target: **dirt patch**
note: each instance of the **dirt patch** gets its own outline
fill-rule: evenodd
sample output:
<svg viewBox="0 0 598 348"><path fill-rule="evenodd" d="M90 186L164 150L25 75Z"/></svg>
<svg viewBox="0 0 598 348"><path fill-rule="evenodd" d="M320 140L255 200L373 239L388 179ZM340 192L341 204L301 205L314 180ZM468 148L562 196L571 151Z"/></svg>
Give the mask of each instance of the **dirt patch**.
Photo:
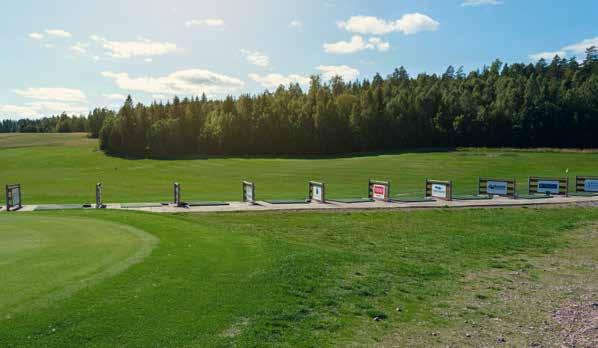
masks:
<svg viewBox="0 0 598 348"><path fill-rule="evenodd" d="M494 260L492 269L466 275L462 281L462 292L457 296L436 305L434 322L422 322L409 325L386 338L380 345L392 347L404 346L483 347L598 347L598 225L593 224L570 232L569 247L547 255L528 255Z"/></svg>
<svg viewBox="0 0 598 348"><path fill-rule="evenodd" d="M241 319L232 325L228 329L221 333L221 337L233 338L239 335L245 327L247 327L249 323L249 319L247 318L241 318Z"/></svg>
<svg viewBox="0 0 598 348"><path fill-rule="evenodd" d="M554 312L551 325L554 330L559 333L560 339L566 346L575 347L598 347L598 302L596 302L596 295L592 293L592 296L585 296L579 301L568 301L562 305L559 309Z"/></svg>

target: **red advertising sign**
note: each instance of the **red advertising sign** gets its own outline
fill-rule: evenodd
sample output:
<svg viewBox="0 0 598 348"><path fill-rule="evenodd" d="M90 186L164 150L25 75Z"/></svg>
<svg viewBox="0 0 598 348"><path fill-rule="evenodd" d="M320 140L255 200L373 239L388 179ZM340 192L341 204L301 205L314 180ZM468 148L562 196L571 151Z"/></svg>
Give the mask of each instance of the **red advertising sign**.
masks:
<svg viewBox="0 0 598 348"><path fill-rule="evenodd" d="M373 198L376 199L382 200L386 199L386 186L384 185L378 184L374 184L372 188L373 192Z"/></svg>

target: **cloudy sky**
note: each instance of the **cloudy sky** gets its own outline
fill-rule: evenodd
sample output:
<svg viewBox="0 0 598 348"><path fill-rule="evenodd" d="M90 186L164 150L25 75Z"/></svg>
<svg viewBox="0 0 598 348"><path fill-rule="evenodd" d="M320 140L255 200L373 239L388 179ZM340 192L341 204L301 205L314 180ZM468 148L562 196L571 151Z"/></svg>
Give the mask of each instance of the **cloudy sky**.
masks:
<svg viewBox="0 0 598 348"><path fill-rule="evenodd" d="M204 93L217 99L228 94L255 93L291 82L306 83L311 74L321 74L325 79L337 74L347 79L370 78L376 72L386 75L399 66L405 66L412 75L422 72L442 73L448 65L463 66L466 70L477 69L497 58L507 62L528 62L555 55L583 57L584 49L593 44L598 46L597 1L495 0L393 0L383 1L317 0L190 1L131 0L73 1L5 1L0 6L0 41L3 45L0 63L0 118L34 117L61 113L84 113L96 106L119 107L128 93L137 101L166 100L174 95L189 96Z"/></svg>

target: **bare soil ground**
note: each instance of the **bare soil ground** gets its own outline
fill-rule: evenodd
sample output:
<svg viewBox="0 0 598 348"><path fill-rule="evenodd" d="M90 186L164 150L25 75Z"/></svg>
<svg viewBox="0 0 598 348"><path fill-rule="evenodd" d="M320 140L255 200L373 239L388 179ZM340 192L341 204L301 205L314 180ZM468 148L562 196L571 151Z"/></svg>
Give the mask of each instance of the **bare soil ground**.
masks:
<svg viewBox="0 0 598 348"><path fill-rule="evenodd" d="M497 259L492 270L466 275L463 279L463 290L458 296L438 305L436 310L441 329L430 329L434 323L421 322L415 329L396 332L381 342L381 346L396 347L400 346L485 347L598 347L598 225L594 224L581 227L570 233L569 247L547 255L531 255Z"/></svg>

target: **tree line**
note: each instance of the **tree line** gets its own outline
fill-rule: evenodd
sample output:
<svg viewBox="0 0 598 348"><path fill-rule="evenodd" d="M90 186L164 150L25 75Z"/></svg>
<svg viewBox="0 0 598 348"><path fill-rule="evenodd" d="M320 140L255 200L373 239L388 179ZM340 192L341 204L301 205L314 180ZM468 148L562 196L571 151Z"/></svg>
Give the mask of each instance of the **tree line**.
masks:
<svg viewBox="0 0 598 348"><path fill-rule="evenodd" d="M444 74L420 74L412 78L402 66L385 77L377 74L371 79L344 82L339 76L323 82L319 76L313 76L305 92L297 83L254 95L243 94L236 98L209 99L205 96L180 99L175 97L166 104L155 102L149 105L135 104L129 96L117 114L96 108L87 118L88 130L93 137L99 137L101 149L114 154L149 157L172 157L190 155L315 155L396 150L419 147L485 146L490 147L566 147L587 148L598 147L598 49L588 48L585 60L564 59L557 56L549 62L540 60L534 64L505 64L497 60L485 68L465 73L462 68L449 66Z"/></svg>
<svg viewBox="0 0 598 348"><path fill-rule="evenodd" d="M16 132L29 133L59 133L82 132L88 132L92 138L98 138L100 130L102 127L105 119L111 117L116 117L116 112L105 108L97 108L89 113L87 117L82 115L78 116L74 115L70 116L64 113L58 116L45 117L37 119L24 119L14 120L10 119L0 120L0 133L12 133Z"/></svg>
<svg viewBox="0 0 598 348"><path fill-rule="evenodd" d="M33 133L43 133L58 132L62 133L77 132L88 132L88 118L84 116L69 116L65 113L58 116L45 117L38 119L24 119L16 120L8 119L0 121L0 133L10 133L14 132Z"/></svg>

